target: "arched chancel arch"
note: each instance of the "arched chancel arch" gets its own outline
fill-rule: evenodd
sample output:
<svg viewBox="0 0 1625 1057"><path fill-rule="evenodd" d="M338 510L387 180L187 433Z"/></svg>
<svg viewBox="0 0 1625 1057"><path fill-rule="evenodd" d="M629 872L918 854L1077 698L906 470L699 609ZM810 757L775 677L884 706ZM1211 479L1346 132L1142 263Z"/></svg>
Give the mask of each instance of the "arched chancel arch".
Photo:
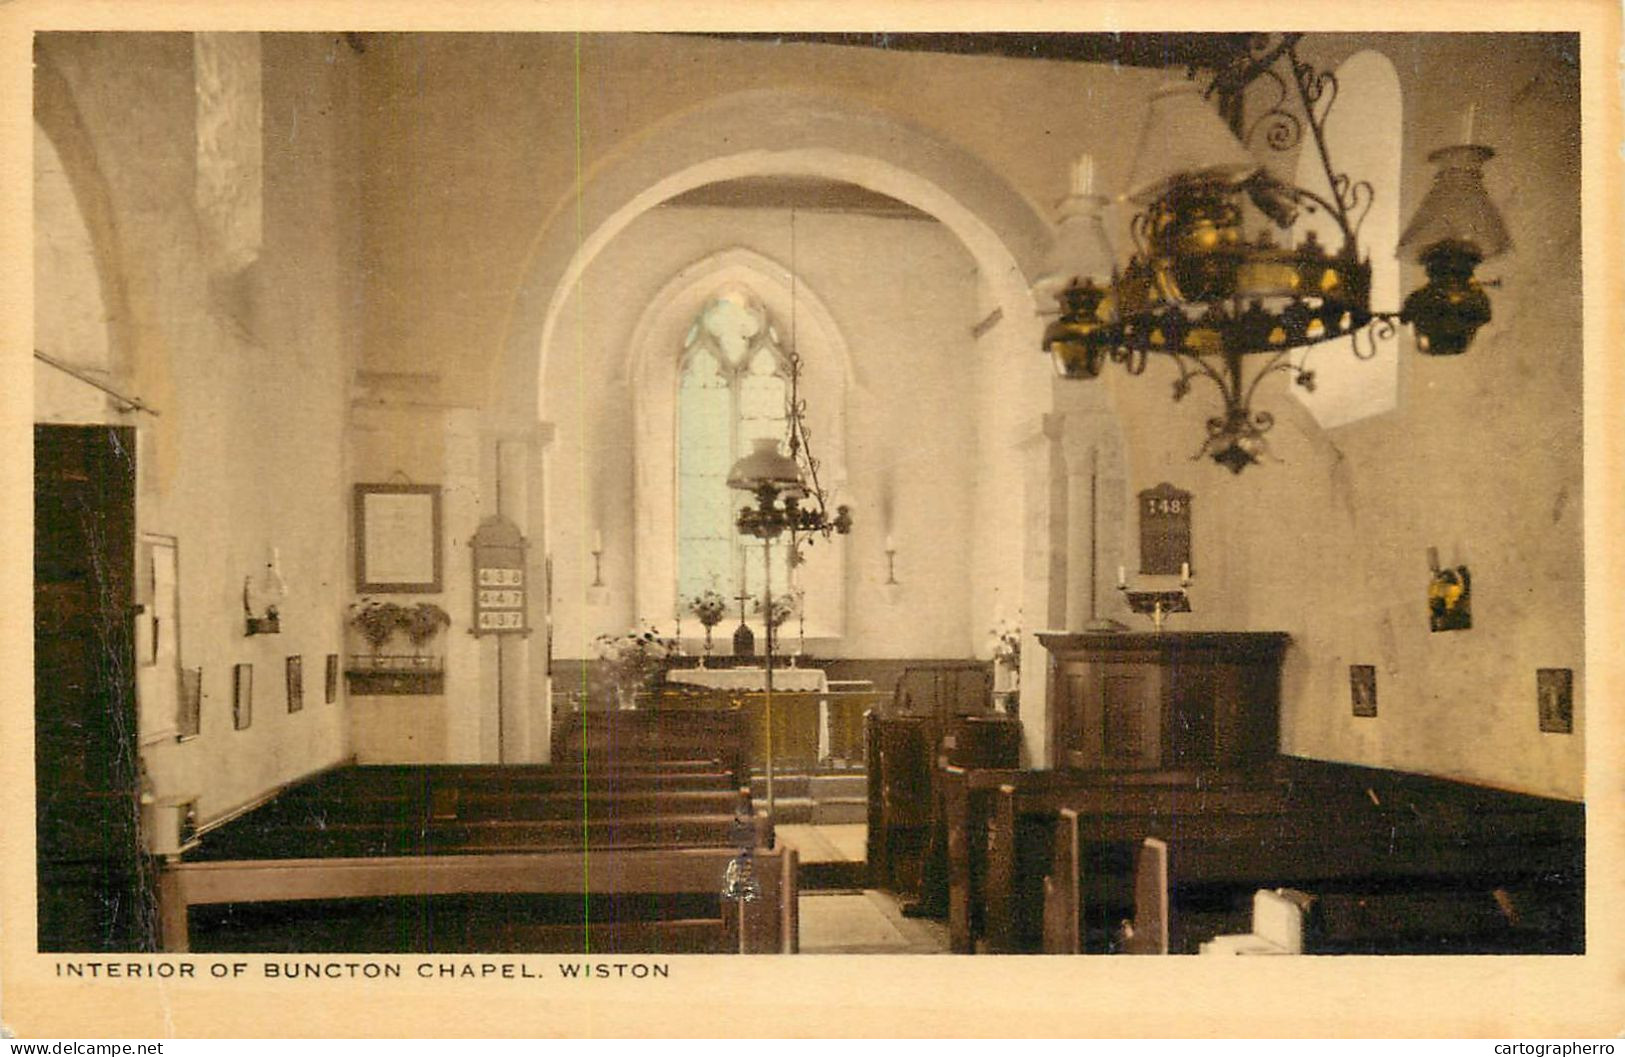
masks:
<svg viewBox="0 0 1625 1057"><path fill-rule="evenodd" d="M1040 210L979 159L956 144L869 105L783 90L760 90L725 96L664 120L624 142L586 173L577 192L564 196L534 243L504 334L489 404L495 419L519 428L547 418L542 381L551 352L575 336L556 333L563 307L579 294L578 280L597 255L639 215L681 193L706 184L745 177L808 176L847 182L896 198L936 218L959 240L975 263L985 299L978 311L997 323L979 336L975 361L956 368L971 371L989 410L976 477L978 553L993 553L985 541L1022 538L1022 502L1011 502L1010 484L1023 478L1019 446L1050 407L1050 373L1037 352L1043 325L1029 287L1053 236ZM979 612L993 598L992 579L1020 582L1020 562L986 562L976 573L970 605ZM1024 689L1024 709L1041 725L1041 686ZM981 648L980 634L965 645L968 654Z"/></svg>

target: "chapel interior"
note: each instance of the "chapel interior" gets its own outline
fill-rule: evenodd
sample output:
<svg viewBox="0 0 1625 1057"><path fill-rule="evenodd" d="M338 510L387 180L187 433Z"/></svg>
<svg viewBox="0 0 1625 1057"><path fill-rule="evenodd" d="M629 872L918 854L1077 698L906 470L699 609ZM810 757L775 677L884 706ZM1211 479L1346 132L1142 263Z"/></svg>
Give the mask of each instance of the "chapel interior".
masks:
<svg viewBox="0 0 1625 1057"><path fill-rule="evenodd" d="M1581 122L1578 36L1571 34L919 34L41 32L34 40L35 828L39 950L996 953L1583 952L1585 943Z"/></svg>

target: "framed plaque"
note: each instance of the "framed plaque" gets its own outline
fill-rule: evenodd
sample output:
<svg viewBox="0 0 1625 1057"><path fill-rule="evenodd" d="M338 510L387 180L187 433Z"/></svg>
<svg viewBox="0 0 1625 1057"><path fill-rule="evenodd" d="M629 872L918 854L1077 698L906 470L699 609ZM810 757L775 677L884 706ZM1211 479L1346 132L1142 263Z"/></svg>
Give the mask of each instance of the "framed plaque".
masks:
<svg viewBox="0 0 1625 1057"><path fill-rule="evenodd" d="M1191 494L1165 482L1139 493L1140 551L1140 573L1156 575L1179 575L1191 560Z"/></svg>
<svg viewBox="0 0 1625 1057"><path fill-rule="evenodd" d="M442 539L440 486L430 485L356 484L354 499L355 565L357 591L361 593L426 593L442 591Z"/></svg>

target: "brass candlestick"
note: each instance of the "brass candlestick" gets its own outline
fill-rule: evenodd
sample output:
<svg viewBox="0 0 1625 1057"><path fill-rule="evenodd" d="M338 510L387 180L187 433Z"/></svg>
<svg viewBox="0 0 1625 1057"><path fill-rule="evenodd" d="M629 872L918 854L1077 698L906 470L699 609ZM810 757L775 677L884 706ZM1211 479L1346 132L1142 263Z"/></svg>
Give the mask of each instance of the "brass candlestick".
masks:
<svg viewBox="0 0 1625 1057"><path fill-rule="evenodd" d="M1190 582L1189 566L1185 563L1181 570L1180 586L1176 589L1151 591L1129 589L1126 580L1121 579L1117 587L1124 595L1132 611L1136 613L1148 614L1152 617L1153 630L1158 633L1162 631L1165 617L1170 613L1191 611L1187 589Z"/></svg>

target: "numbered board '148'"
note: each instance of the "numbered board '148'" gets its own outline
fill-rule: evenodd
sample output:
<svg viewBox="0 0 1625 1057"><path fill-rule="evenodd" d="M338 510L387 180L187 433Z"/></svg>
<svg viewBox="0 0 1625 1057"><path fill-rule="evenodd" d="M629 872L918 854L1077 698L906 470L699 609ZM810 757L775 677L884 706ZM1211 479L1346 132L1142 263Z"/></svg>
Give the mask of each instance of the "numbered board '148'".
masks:
<svg viewBox="0 0 1625 1057"><path fill-rule="evenodd" d="M1179 575L1183 565L1191 563L1191 494L1165 482L1139 493L1140 551L1140 573L1150 575Z"/></svg>

